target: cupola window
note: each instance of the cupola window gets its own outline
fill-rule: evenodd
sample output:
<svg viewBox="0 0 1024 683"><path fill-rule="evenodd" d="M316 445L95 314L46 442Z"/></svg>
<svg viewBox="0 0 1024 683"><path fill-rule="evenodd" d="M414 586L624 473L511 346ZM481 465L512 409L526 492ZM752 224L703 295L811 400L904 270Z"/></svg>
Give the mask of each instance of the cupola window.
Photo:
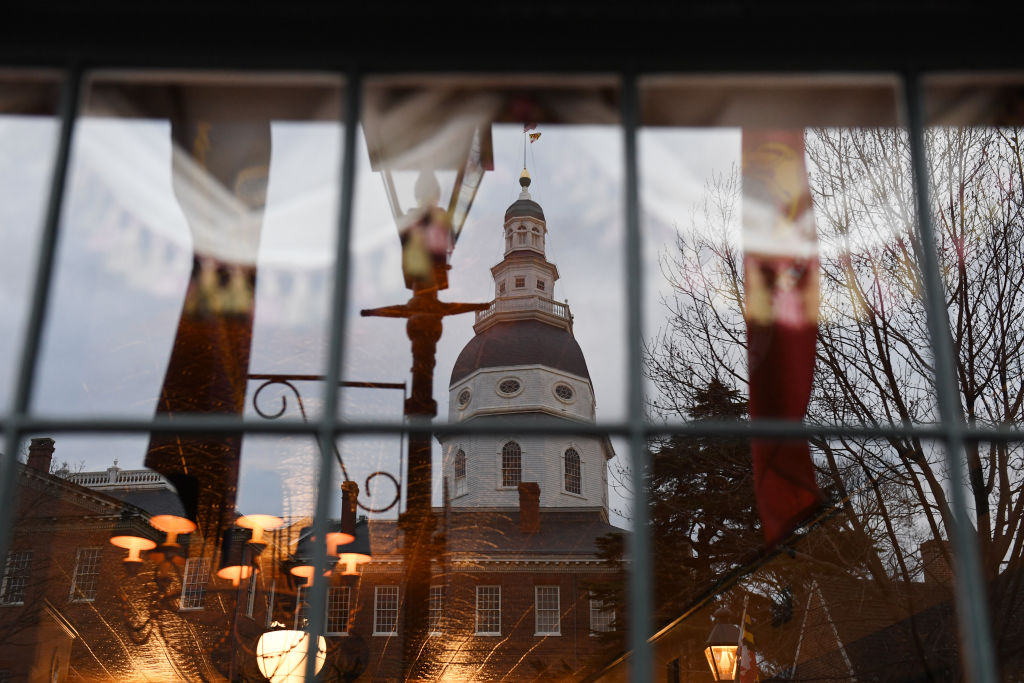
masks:
<svg viewBox="0 0 1024 683"><path fill-rule="evenodd" d="M498 386L499 393L506 396L511 396L517 394L521 389L521 383L515 379L509 378L501 381Z"/></svg>
<svg viewBox="0 0 1024 683"><path fill-rule="evenodd" d="M525 277L516 277L514 281L514 288L525 288Z"/></svg>
<svg viewBox="0 0 1024 683"><path fill-rule="evenodd" d="M537 289L540 291L545 291L546 287L546 282L543 280L538 279L537 282Z"/></svg>
<svg viewBox="0 0 1024 683"><path fill-rule="evenodd" d="M471 393L468 388L463 390L458 394L457 402L460 408L463 408L469 404L471 397Z"/></svg>
<svg viewBox="0 0 1024 683"><path fill-rule="evenodd" d="M522 454L520 446L515 441L510 441L504 445L502 449L501 472L501 482L502 487L516 487L522 480Z"/></svg>
<svg viewBox="0 0 1024 683"><path fill-rule="evenodd" d="M565 402L571 402L574 398L574 391L568 384L560 383L554 387L554 393L557 398Z"/></svg>
<svg viewBox="0 0 1024 683"><path fill-rule="evenodd" d="M453 465L454 477L454 495L459 496L463 495L467 492L466 471L466 455L463 449L459 449L455 456Z"/></svg>
<svg viewBox="0 0 1024 683"><path fill-rule="evenodd" d="M499 282L498 287L498 291L499 295L501 295L505 294L506 290L506 284L504 280L503 280Z"/></svg>
<svg viewBox="0 0 1024 683"><path fill-rule="evenodd" d="M581 462L579 453L573 448L568 448L564 454L564 485L565 491L575 494L581 494L582 475L581 474Z"/></svg>

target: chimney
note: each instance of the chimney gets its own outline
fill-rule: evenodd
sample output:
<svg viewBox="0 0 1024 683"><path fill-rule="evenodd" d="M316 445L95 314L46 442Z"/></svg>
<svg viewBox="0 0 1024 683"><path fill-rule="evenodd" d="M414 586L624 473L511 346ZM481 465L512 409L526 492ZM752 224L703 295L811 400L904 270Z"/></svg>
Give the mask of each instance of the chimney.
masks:
<svg viewBox="0 0 1024 683"><path fill-rule="evenodd" d="M54 448L54 440L47 437L31 438L28 454L27 466L37 471L44 473L49 473L51 465Z"/></svg>
<svg viewBox="0 0 1024 683"><path fill-rule="evenodd" d="M945 585L951 585L953 580L952 569L950 563L951 555L948 541L937 539L932 539L921 543L920 548L923 570L926 583Z"/></svg>
<svg viewBox="0 0 1024 683"><path fill-rule="evenodd" d="M539 531L540 522L539 515L539 499L540 491L539 484L535 482L521 482L518 487L520 502L520 530L524 533L535 533Z"/></svg>

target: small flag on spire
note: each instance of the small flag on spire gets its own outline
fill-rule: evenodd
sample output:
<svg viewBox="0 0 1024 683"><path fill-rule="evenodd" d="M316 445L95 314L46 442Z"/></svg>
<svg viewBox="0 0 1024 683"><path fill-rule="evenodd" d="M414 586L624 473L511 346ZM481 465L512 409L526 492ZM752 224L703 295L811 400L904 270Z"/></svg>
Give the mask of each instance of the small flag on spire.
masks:
<svg viewBox="0 0 1024 683"><path fill-rule="evenodd" d="M541 133L539 132L535 132L537 133L530 133L529 136L530 142L531 144L535 142L541 137Z"/></svg>
<svg viewBox="0 0 1024 683"><path fill-rule="evenodd" d="M537 128L537 123L535 122L531 122L529 123L524 123L524 129L523 127L524 132L529 132L527 131L533 130Z"/></svg>
<svg viewBox="0 0 1024 683"><path fill-rule="evenodd" d="M749 629L752 622L750 615L744 612L743 619L743 623L741 624L742 634L740 645L739 666L739 679L740 683L757 683L760 681L758 669L754 652L754 637L752 633Z"/></svg>

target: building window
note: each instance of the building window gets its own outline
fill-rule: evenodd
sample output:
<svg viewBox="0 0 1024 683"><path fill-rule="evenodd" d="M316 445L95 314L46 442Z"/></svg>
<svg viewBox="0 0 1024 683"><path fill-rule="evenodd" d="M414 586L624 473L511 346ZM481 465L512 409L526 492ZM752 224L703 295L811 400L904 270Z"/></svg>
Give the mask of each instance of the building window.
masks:
<svg viewBox="0 0 1024 683"><path fill-rule="evenodd" d="M558 586L535 586L535 635L560 635L560 595Z"/></svg>
<svg viewBox="0 0 1024 683"><path fill-rule="evenodd" d="M444 586L438 585L431 585L429 595L428 630L431 635L441 635L442 631L443 599L444 593Z"/></svg>
<svg viewBox="0 0 1024 683"><path fill-rule="evenodd" d="M520 446L516 442L510 441L503 446L502 451L501 474L501 482L502 487L514 487L518 486L522 479L522 455Z"/></svg>
<svg viewBox="0 0 1024 683"><path fill-rule="evenodd" d="M476 635L501 635L501 586L476 586Z"/></svg>
<svg viewBox="0 0 1024 683"><path fill-rule="evenodd" d="M680 675L680 665L679 658L675 658L666 665L666 683L680 683L681 680Z"/></svg>
<svg viewBox="0 0 1024 683"><path fill-rule="evenodd" d="M523 277L515 277L514 282L514 287L518 289L525 288L525 276Z"/></svg>
<svg viewBox="0 0 1024 683"><path fill-rule="evenodd" d="M504 280L503 280L498 283L498 294L500 295L504 295L506 291L506 284Z"/></svg>
<svg viewBox="0 0 1024 683"><path fill-rule="evenodd" d="M399 601L399 587L395 585L375 586L374 619L373 635L391 635L397 633Z"/></svg>
<svg viewBox="0 0 1024 683"><path fill-rule="evenodd" d="M546 287L546 282L543 280L538 279L537 282L537 289L540 291L545 291Z"/></svg>
<svg viewBox="0 0 1024 683"><path fill-rule="evenodd" d="M245 615L249 618L253 618L254 609L257 584L257 573L253 572L250 576L248 585L246 601L246 610Z"/></svg>
<svg viewBox="0 0 1024 683"><path fill-rule="evenodd" d="M538 247L540 246L540 236L537 234L531 234L531 246Z"/></svg>
<svg viewBox="0 0 1024 683"><path fill-rule="evenodd" d="M589 600L590 622L590 632L600 633L609 632L614 631L614 625L615 617L614 610L605 605L604 601L592 598Z"/></svg>
<svg viewBox="0 0 1024 683"><path fill-rule="evenodd" d="M24 604L27 583L32 555L32 551L17 551L8 553L4 573L2 585L0 589L0 604L11 605L19 605Z"/></svg>
<svg viewBox="0 0 1024 683"><path fill-rule="evenodd" d="M456 454L453 465L454 475L454 482L455 496L459 496L463 495L467 492L466 471L466 454L461 448Z"/></svg>
<svg viewBox="0 0 1024 683"><path fill-rule="evenodd" d="M182 591L180 601L180 608L184 610L195 609L202 609L206 591L210 576L210 558L191 558L186 561L182 582Z"/></svg>
<svg viewBox="0 0 1024 683"><path fill-rule="evenodd" d="M517 232L517 245L526 245L526 232Z"/></svg>
<svg viewBox="0 0 1024 683"><path fill-rule="evenodd" d="M328 588L326 612L326 633L334 635L347 634L350 610L350 586L334 586Z"/></svg>
<svg viewBox="0 0 1024 683"><path fill-rule="evenodd" d="M460 408L462 408L468 405L471 399L471 393L470 389L466 388L461 391L458 396L457 401Z"/></svg>
<svg viewBox="0 0 1024 683"><path fill-rule="evenodd" d="M580 454L574 448L570 447L564 452L564 485L565 491L575 494L581 494L581 483L582 483Z"/></svg>
<svg viewBox="0 0 1024 683"><path fill-rule="evenodd" d="M96 596L99 573L100 548L78 548L76 556L76 560L69 600L74 601L93 601Z"/></svg>

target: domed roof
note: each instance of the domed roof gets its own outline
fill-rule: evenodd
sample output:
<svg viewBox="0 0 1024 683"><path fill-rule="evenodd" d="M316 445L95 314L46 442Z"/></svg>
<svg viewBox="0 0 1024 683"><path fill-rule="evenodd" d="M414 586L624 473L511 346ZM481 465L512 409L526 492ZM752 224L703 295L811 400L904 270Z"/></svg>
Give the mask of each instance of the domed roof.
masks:
<svg viewBox="0 0 1024 683"><path fill-rule="evenodd" d="M512 218L529 217L545 220L544 214L540 205L530 199L519 199L508 207L505 214L505 222Z"/></svg>
<svg viewBox="0 0 1024 683"><path fill-rule="evenodd" d="M493 367L525 365L542 365L590 379L584 355L578 343L568 330L534 320L519 320L499 323L476 335L461 352L453 368L450 385L459 382L477 369Z"/></svg>

